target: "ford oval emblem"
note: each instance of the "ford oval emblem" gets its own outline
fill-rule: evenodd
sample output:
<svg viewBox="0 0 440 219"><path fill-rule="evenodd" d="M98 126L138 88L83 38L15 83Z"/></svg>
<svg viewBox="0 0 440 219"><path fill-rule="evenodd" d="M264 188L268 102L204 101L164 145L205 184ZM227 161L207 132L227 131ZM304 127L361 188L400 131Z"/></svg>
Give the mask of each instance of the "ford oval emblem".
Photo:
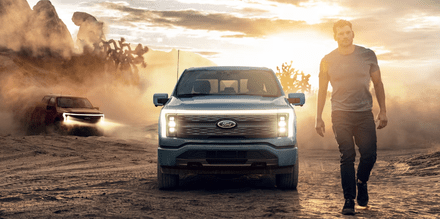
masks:
<svg viewBox="0 0 440 219"><path fill-rule="evenodd" d="M217 125L219 127L225 129L230 129L236 127L237 123L231 120L222 120L218 122Z"/></svg>

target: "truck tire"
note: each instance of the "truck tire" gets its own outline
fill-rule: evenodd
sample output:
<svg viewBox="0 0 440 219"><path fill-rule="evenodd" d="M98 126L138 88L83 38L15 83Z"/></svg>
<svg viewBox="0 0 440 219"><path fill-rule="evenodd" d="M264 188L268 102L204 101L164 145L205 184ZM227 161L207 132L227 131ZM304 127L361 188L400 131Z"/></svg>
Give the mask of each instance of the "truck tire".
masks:
<svg viewBox="0 0 440 219"><path fill-rule="evenodd" d="M157 174L158 184L158 188L162 190L173 189L177 188L179 184L179 175L170 174L166 174L162 173L161 168L159 163L157 163Z"/></svg>
<svg viewBox="0 0 440 219"><path fill-rule="evenodd" d="M295 164L293 168L293 172L292 173L284 174L277 174L276 177L276 186L281 189L283 189L296 190L298 182L299 163L297 157Z"/></svg>
<svg viewBox="0 0 440 219"><path fill-rule="evenodd" d="M45 116L45 112L37 108L36 108L31 111L30 110L26 111L25 119L26 130L26 134L29 135L37 135L46 131L45 122L44 120Z"/></svg>
<svg viewBox="0 0 440 219"><path fill-rule="evenodd" d="M51 130L55 132L60 135L67 135L68 133L68 132L67 128L63 126L61 121L57 119L56 119L54 123L54 124L49 125Z"/></svg>

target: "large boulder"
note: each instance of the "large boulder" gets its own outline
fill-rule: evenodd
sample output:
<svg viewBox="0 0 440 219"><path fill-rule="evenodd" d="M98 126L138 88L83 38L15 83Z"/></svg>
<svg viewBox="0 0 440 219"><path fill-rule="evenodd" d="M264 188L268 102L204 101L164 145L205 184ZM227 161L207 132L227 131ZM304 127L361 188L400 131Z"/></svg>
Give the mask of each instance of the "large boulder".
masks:
<svg viewBox="0 0 440 219"><path fill-rule="evenodd" d="M93 49L99 45L105 38L103 27L104 26L103 22L99 22L95 17L87 13L83 12L75 12L72 17L74 24L80 27L77 36L77 41L76 43L81 52L85 46Z"/></svg>

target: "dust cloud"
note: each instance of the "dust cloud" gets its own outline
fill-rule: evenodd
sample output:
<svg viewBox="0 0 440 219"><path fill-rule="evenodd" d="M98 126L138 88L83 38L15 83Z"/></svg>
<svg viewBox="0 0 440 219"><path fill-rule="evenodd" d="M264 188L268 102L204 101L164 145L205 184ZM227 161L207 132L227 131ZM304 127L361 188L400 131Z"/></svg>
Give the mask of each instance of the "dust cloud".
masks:
<svg viewBox="0 0 440 219"><path fill-rule="evenodd" d="M141 57L147 65L143 66L131 63L124 69L109 65L108 59L103 58L102 52L83 47L80 54L75 49L72 38L65 25L58 17L55 9L49 1L40 1L31 9L25 0L12 1L8 0L2 0L0 10L0 120L0 135L17 134L26 134L28 129L40 129L29 122L36 118L30 118L31 112L45 94L62 94L86 97L105 114L106 120L113 123L112 127L122 127L130 125L141 125L157 121L160 108L155 108L151 100L154 93L170 93L176 81L177 65L177 50L167 52L150 50ZM187 67L211 65L215 64L199 55L189 52L180 52L180 71Z"/></svg>
<svg viewBox="0 0 440 219"><path fill-rule="evenodd" d="M26 0L2 0L0 3L0 48L8 48L17 51L24 51L32 53L33 56L60 56L64 58L69 58L74 48L74 43L66 25L60 20L56 11L50 1L44 0L40 1L31 9Z"/></svg>
<svg viewBox="0 0 440 219"><path fill-rule="evenodd" d="M177 56L176 51L167 52L151 51L146 58L149 65L145 68L139 68L138 79L133 81L133 75L114 74L114 72L106 72L104 64L92 61L94 56L90 54L75 55L68 61L64 61L63 66L58 68L50 68L36 64L40 59L22 61L23 57L14 59L6 55L1 56L0 65L4 68L0 72L0 100L2 104L0 108L2 122L0 130L3 134L19 133L24 131L30 111L41 99L46 94L62 94L86 97L105 114L106 120L129 125L138 125L157 121L160 108L154 107L152 97L155 92L171 93L177 79L176 64L172 57ZM182 69L192 66L209 65L214 64L206 60L199 60L199 56L188 52L182 55L198 57L193 61L184 59L181 64ZM154 62L159 60L165 60L158 63ZM22 62L21 66L15 63ZM52 60L51 64L58 61ZM148 61L150 56L152 61Z"/></svg>

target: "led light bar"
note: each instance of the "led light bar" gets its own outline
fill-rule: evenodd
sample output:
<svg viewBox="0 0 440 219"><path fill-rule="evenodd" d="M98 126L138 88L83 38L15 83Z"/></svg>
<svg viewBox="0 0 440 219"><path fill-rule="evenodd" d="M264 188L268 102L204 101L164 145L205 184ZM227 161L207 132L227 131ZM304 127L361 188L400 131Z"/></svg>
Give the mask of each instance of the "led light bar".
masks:
<svg viewBox="0 0 440 219"><path fill-rule="evenodd" d="M103 123L104 121L104 114L86 114L70 113L63 113L63 118L65 123L68 123L66 124L77 122L70 117L79 116L83 116L88 117L86 116L95 117L101 117L100 119L100 123Z"/></svg>
<svg viewBox="0 0 440 219"><path fill-rule="evenodd" d="M293 110L287 109L282 109L280 110L199 110L162 110L160 115L161 127L160 133L164 137L175 137L177 133L178 127L177 121L176 119L179 114L192 115L242 115L246 114L247 115L251 114L256 115L264 115L273 114L277 115L278 120L277 123L277 132L279 137L294 137L294 122L295 116ZM281 120L282 117L285 120Z"/></svg>

